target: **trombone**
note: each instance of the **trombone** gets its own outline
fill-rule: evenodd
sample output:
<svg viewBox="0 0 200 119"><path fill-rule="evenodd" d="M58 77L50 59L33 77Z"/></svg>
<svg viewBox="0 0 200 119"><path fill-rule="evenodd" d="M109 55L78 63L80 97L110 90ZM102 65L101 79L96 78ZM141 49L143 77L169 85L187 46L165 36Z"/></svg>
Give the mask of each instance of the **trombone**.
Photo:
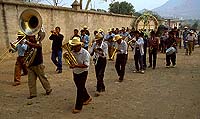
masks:
<svg viewBox="0 0 200 119"><path fill-rule="evenodd" d="M19 22L19 26L21 30L24 34L23 38L19 39L21 40L15 41L11 43L10 44L13 49L16 49L16 46L22 41L26 38L26 35L35 35L39 33L37 32L40 32L42 25L42 19L40 15L36 10L32 9L27 9L23 11L20 16ZM9 49L5 51L6 52L2 54L0 58L0 63L6 58L7 54L8 53L10 49ZM39 39L45 38L43 37Z"/></svg>

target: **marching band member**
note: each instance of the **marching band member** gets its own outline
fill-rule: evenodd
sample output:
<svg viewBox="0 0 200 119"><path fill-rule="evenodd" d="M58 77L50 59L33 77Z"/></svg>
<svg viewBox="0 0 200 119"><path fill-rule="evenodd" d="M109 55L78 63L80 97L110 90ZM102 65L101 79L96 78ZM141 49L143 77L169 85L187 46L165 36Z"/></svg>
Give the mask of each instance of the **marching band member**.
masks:
<svg viewBox="0 0 200 119"><path fill-rule="evenodd" d="M186 52L185 54L188 55L188 53L189 53L190 56L192 53L193 46L195 39L195 35L193 33L195 32L191 31L190 31L186 38L187 43ZM189 51L189 52L188 52L188 51Z"/></svg>
<svg viewBox="0 0 200 119"><path fill-rule="evenodd" d="M170 31L169 33L169 37L167 38L165 42L166 48L167 49L171 47L172 47L176 49L176 40L175 40L173 31ZM169 67L172 61L172 65L174 65L171 67L176 67L176 51L171 54L167 54L167 51L166 54L166 68L170 68ZM171 62L170 61L171 59Z"/></svg>
<svg viewBox="0 0 200 119"><path fill-rule="evenodd" d="M137 73L139 72L143 74L144 73L143 62L144 49L143 44L144 46L144 41L142 37L143 35L143 33L141 33L138 31L134 31L135 36L134 41L135 41L133 53L134 55L135 65L136 71L133 71ZM140 64L140 68L139 66Z"/></svg>
<svg viewBox="0 0 200 119"><path fill-rule="evenodd" d="M88 50L89 43L90 39L88 35L87 35L85 30L81 30L81 42L83 42L83 48L87 50Z"/></svg>
<svg viewBox="0 0 200 119"><path fill-rule="evenodd" d="M113 40L113 39L115 35L114 32L113 34L111 28L110 30L109 28L108 33L105 37L105 41L107 42L108 48L108 52L109 60L112 60L111 57L113 53L114 49L114 44L115 44Z"/></svg>
<svg viewBox="0 0 200 119"><path fill-rule="evenodd" d="M104 79L103 81L104 77L104 74L107 62L108 46L103 40L103 35L99 33L98 33L95 38L96 38L96 42L94 42L90 50L90 52L91 56L95 55L94 58L95 56L94 60L95 64L95 70L97 82L97 87L96 92L97 90L96 96L97 96L101 93L99 92L104 92L105 90Z"/></svg>
<svg viewBox="0 0 200 119"><path fill-rule="evenodd" d="M81 38L81 36L77 34L79 33L78 29L74 29L74 34L71 38L70 40L71 40L75 37L77 37Z"/></svg>
<svg viewBox="0 0 200 119"><path fill-rule="evenodd" d="M20 83L21 76L27 75L28 71L27 72L27 67L25 61L25 54L28 48L27 44L25 44L23 40L18 44L17 43L16 49L12 49L8 50L11 52L15 52L15 50L18 51L18 55L17 60L15 64L14 79L13 87L14 86L20 85ZM18 31L18 35L17 33L18 36L17 41L21 40L25 35L22 31ZM23 74L21 74L21 69L23 72Z"/></svg>
<svg viewBox="0 0 200 119"><path fill-rule="evenodd" d="M149 64L148 68L151 68L153 66L153 70L154 68L155 70L156 64L157 54L159 46L159 39L160 38L156 37L156 35L154 31L151 31L149 41L148 39L149 51ZM153 58L153 65L152 64L152 56Z"/></svg>
<svg viewBox="0 0 200 119"><path fill-rule="evenodd" d="M52 44L52 50L51 59L53 63L57 66L56 72L58 73L62 73L62 50L61 46L62 48L62 42L64 37L61 33L60 35L60 29L61 31L60 27L56 27L55 30L56 31L51 31L52 33L52 35L48 38L53 41ZM58 59L58 60L56 59L57 57Z"/></svg>
<svg viewBox="0 0 200 119"><path fill-rule="evenodd" d="M128 46L126 42L123 40L122 40L123 38L118 34L117 36L116 34L114 38L116 42L115 47L116 45L117 58L116 56L115 68L119 77L119 82L122 82L124 79L125 72L125 68L128 56L128 54L127 50Z"/></svg>
<svg viewBox="0 0 200 119"><path fill-rule="evenodd" d="M26 45L27 44L31 47L29 48L34 48L36 50L36 54L32 56L33 60L32 61L28 67L28 83L30 95L28 98L29 99L31 99L37 96L36 83L37 77L38 77L43 87L46 91L46 95L49 95L52 91L52 89L51 89L49 81L48 81L44 71L45 66L43 64L43 60L42 47L41 40L39 40L39 44L37 44L37 39L36 41L35 35L31 36L28 36L28 40L30 41L26 41Z"/></svg>
<svg viewBox="0 0 200 119"><path fill-rule="evenodd" d="M77 88L77 94L75 107L72 111L72 113L79 113L82 109L83 105L85 105L89 104L90 101L92 101L92 99L89 95L86 88L85 89L85 84L87 79L88 73L90 62L90 55L88 51L86 49L82 48L82 42L81 42L79 37L74 37L73 39L69 41L69 45L71 45L73 50L72 49L72 53L78 63L77 65L75 64L69 67L72 69L73 69L73 76L75 84Z"/></svg>

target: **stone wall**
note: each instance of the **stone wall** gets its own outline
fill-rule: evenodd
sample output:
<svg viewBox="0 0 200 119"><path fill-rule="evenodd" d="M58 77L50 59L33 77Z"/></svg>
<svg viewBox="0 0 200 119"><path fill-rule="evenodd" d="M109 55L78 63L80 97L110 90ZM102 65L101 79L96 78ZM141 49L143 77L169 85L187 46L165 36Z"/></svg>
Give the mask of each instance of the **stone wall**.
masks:
<svg viewBox="0 0 200 119"><path fill-rule="evenodd" d="M61 7L57 7L45 5L41 5L28 3L18 2L9 2L4 0L0 0L0 27L1 25L0 31L1 35L0 36L0 54L2 54L2 49L8 48L9 46L9 42L15 41L17 32L19 30L19 26L18 23L20 14L26 9L31 8L37 10L40 14L42 18L43 24L46 31L46 36L44 40L43 41L44 52L49 52L51 47L51 41L48 40L48 38L51 34L50 31L55 28L53 27L60 26L61 28L61 32L64 36L64 42L67 42L69 38L73 35L73 29L76 28L80 30L84 25L87 25L92 35L93 31L100 28L107 32L108 27L109 28L116 27L120 28L123 27L130 27L131 22L133 21L134 17L130 16L123 15L119 15L107 13L102 13L90 11L76 11L70 8Z"/></svg>

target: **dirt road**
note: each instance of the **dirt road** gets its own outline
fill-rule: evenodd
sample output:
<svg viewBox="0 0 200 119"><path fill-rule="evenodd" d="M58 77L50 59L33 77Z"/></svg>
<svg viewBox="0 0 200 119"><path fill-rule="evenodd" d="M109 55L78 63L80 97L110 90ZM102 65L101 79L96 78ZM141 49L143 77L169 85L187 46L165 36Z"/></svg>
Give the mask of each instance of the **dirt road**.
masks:
<svg viewBox="0 0 200 119"><path fill-rule="evenodd" d="M71 111L75 103L76 89L72 79L72 73L68 66L64 65L63 74L55 74L55 67L50 60L50 53L44 54L44 63L46 67L45 71L47 75L53 90L52 94L48 96L45 95L45 92L38 79L37 84L37 88L38 96L30 100L26 99L29 95L27 80L27 76L22 77L22 84L16 87L12 87L15 59L15 57L10 58L0 64L0 119L200 119L200 48L196 48L192 56L185 56L183 49L179 50L177 57L177 68L165 68L165 55L159 53L158 56L157 68L155 70L151 69L147 69L144 74L133 73L134 66L133 63L132 53L129 51L129 57L126 68L125 80L121 83L116 83L117 75L114 66L114 62L109 61L106 68L105 78L106 92L98 97L93 97L93 102L89 105L85 106L80 114L72 114ZM96 82L93 65L91 65L87 82L87 88L92 97L94 95Z"/></svg>

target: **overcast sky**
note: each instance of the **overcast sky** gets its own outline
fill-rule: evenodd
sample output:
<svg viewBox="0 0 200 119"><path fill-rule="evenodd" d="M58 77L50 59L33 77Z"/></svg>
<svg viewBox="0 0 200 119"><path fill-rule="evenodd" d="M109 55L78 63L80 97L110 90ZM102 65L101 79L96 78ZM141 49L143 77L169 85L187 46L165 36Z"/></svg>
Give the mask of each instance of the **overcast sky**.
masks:
<svg viewBox="0 0 200 119"><path fill-rule="evenodd" d="M167 2L169 0L114 0L117 1L121 1L119 2L125 1L129 2L130 4L131 2L134 7L136 11L138 11L144 9L144 8L147 9L151 10L152 9L160 6ZM93 7L91 8L98 9L103 9L108 10L109 5L111 2L111 0L107 0L107 2L105 2L102 0L92 0L91 5L90 3L90 8ZM61 5L66 6L68 7L72 7L70 5L72 4L74 0L58 0L63 2L59 4ZM43 0L47 2L45 3L49 3L46 1L53 1L51 0ZM85 2L88 0L83 0L85 4ZM84 6L85 8L85 5Z"/></svg>

